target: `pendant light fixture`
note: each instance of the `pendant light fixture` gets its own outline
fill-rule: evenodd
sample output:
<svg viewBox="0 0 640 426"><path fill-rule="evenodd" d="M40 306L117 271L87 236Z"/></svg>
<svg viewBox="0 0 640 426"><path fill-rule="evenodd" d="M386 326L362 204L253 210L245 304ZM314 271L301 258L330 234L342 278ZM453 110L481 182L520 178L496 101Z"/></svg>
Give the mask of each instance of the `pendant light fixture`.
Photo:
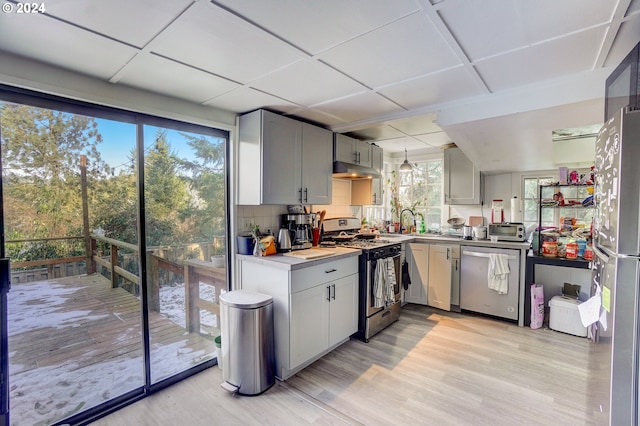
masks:
<svg viewBox="0 0 640 426"><path fill-rule="evenodd" d="M404 162L400 165L399 170L403 172L407 172L412 171L412 167L407 158L407 151L405 147L405 158Z"/></svg>

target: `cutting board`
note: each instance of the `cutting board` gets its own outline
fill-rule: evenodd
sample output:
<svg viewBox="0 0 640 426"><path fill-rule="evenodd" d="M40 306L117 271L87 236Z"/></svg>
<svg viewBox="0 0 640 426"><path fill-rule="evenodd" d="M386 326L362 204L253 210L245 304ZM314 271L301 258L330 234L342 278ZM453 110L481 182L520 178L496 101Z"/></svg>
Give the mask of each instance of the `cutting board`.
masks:
<svg viewBox="0 0 640 426"><path fill-rule="evenodd" d="M305 260L319 258L334 255L336 252L331 251L316 249L306 249L304 250L294 251L282 254L285 256L294 257L296 258L307 259Z"/></svg>
<svg viewBox="0 0 640 426"><path fill-rule="evenodd" d="M470 216L469 219L469 223L468 221L469 226L482 226L483 224L483 217L481 216Z"/></svg>

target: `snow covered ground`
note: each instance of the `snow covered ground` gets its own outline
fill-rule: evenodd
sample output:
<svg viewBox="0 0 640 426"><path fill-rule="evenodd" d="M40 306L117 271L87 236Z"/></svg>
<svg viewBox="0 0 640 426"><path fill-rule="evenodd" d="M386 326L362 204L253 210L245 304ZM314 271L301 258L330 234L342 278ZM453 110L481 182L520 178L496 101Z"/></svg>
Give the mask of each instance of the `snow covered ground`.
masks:
<svg viewBox="0 0 640 426"><path fill-rule="evenodd" d="M9 293L10 407L11 425L46 425L99 404L143 385L145 380L142 356L131 357L131 351L118 355L116 348L121 344L139 341L142 347L140 326L133 323L113 338L114 355L98 362L91 362L93 357L98 357L102 354L86 353L76 359L67 359L55 365L39 366L23 365L16 351L12 351L12 340L19 340L21 333L46 328L71 328L81 332L79 322L104 321L105 314L95 314L90 310L66 311L76 295L82 288L68 288L54 281L21 284L14 286ZM215 348L212 343L207 350L193 350L189 345L189 334L185 332L184 339L170 344L157 344L152 334L151 359L152 381L162 379L213 357ZM182 327L185 326L184 285L161 288L161 314ZM201 316L202 330L212 336L219 334L216 315L206 313ZM211 286L201 285L201 298L212 301L214 297Z"/></svg>

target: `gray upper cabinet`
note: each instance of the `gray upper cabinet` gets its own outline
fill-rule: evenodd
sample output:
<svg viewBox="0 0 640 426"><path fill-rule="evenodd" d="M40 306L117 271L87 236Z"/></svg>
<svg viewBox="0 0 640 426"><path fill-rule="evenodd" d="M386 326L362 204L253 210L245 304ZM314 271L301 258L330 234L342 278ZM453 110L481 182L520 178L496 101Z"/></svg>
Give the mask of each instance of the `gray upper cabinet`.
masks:
<svg viewBox="0 0 640 426"><path fill-rule="evenodd" d="M371 144L373 145L370 145L371 149L371 151L372 167L378 171L378 172L382 173L383 165L383 149L376 145Z"/></svg>
<svg viewBox="0 0 640 426"><path fill-rule="evenodd" d="M238 165L238 189L237 194L238 204L245 205L272 204L331 204L332 147L333 132L264 110L258 110L240 117L239 124Z"/></svg>
<svg viewBox="0 0 640 426"><path fill-rule="evenodd" d="M351 205L382 205L382 179L378 177L370 179L360 179L352 180L351 185Z"/></svg>
<svg viewBox="0 0 640 426"><path fill-rule="evenodd" d="M480 204L481 198L481 175L479 170L458 147L444 149L444 200L445 204L454 205L459 205Z"/></svg>
<svg viewBox="0 0 640 426"><path fill-rule="evenodd" d="M334 160L351 164L355 164L367 167L372 167L372 158L371 145L367 142L358 140L345 135L335 133L334 156Z"/></svg>

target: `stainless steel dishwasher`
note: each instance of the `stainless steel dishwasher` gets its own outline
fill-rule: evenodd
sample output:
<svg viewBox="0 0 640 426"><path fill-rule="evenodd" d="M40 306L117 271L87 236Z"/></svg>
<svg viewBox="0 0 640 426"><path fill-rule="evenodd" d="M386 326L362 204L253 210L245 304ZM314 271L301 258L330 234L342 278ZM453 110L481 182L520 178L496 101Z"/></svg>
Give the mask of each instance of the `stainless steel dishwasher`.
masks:
<svg viewBox="0 0 640 426"><path fill-rule="evenodd" d="M518 313L520 266L520 252L517 250L486 247L466 246L462 245L461 250L460 304L461 309L513 320L518 320ZM501 294L489 288L488 281L490 254L504 254L508 256L508 263L509 269L507 294Z"/></svg>

